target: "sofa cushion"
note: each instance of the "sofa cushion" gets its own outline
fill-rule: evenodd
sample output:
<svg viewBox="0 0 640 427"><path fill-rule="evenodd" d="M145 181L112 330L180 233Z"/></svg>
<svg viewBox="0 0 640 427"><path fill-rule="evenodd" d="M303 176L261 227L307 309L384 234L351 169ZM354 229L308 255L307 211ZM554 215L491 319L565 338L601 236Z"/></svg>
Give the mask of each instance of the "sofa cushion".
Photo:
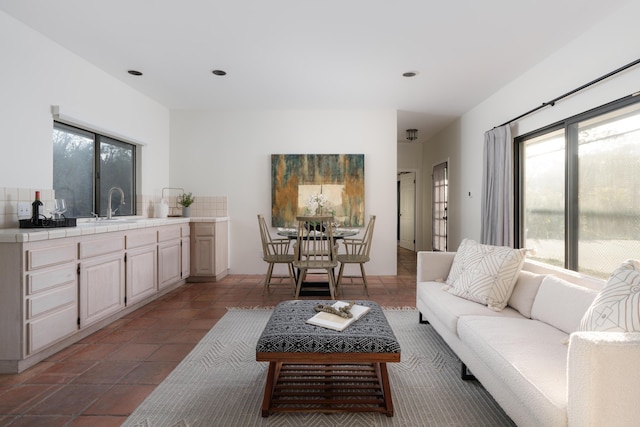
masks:
<svg viewBox="0 0 640 427"><path fill-rule="evenodd" d="M628 260L614 271L604 287L599 293L583 317L580 326L581 331L640 332L640 261Z"/></svg>
<svg viewBox="0 0 640 427"><path fill-rule="evenodd" d="M536 417L529 425L567 425L567 383L566 376L568 347L562 343L570 337L561 331L545 323L523 318L501 318L485 316L463 316L458 323L458 334L463 343L481 359L488 369L500 379L504 384L508 384L511 391Z"/></svg>
<svg viewBox="0 0 640 427"><path fill-rule="evenodd" d="M531 310L531 318L542 321L563 331L568 334L578 330L583 316L596 297L597 291L576 285L552 275L546 275L542 281L539 288Z"/></svg>
<svg viewBox="0 0 640 427"><path fill-rule="evenodd" d="M464 239L456 253L450 273L446 281L446 290L455 295L473 301L487 305L491 310L500 311L507 305L525 258L526 250L501 246L483 245L469 239Z"/></svg>
<svg viewBox="0 0 640 427"><path fill-rule="evenodd" d="M544 275L531 273L532 272L521 270L508 303L509 306L519 311L524 317L531 318L531 309Z"/></svg>
<svg viewBox="0 0 640 427"><path fill-rule="evenodd" d="M442 289L442 283L438 282L421 282L417 284L417 307L427 319L432 318L437 318L451 333L455 335L457 330L457 324L460 317L466 315L479 315L499 317L510 317L523 318L516 310L508 307L500 312L490 310L487 306L458 297L447 292Z"/></svg>

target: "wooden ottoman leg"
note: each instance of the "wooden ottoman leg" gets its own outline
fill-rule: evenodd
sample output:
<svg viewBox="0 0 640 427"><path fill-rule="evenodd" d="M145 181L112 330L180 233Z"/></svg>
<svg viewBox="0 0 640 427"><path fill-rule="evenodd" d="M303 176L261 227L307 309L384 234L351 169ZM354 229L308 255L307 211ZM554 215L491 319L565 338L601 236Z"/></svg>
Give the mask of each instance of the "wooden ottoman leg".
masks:
<svg viewBox="0 0 640 427"><path fill-rule="evenodd" d="M382 362L377 364L377 366L382 387L383 394L386 410L386 414L388 417L392 417L394 413L393 403L392 398L391 391L386 363Z"/></svg>
<svg viewBox="0 0 640 427"><path fill-rule="evenodd" d="M262 417L268 417L270 412L272 396L276 382L276 378L278 374L280 362L270 361L266 381L262 406L261 411Z"/></svg>

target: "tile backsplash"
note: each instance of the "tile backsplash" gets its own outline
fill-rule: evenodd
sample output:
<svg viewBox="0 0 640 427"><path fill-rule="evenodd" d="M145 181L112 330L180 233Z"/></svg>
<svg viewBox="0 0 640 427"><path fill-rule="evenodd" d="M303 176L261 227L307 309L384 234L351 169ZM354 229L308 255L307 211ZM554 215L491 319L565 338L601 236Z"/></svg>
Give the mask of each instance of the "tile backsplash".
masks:
<svg viewBox="0 0 640 427"><path fill-rule="evenodd" d="M0 229L5 228L16 228L19 226L17 214L19 202L25 202L30 204L34 200L36 191L40 191L41 195L41 201L44 203L55 198L55 192L51 189L40 189L20 188L0 187ZM191 206L191 217L211 217L228 216L228 211L227 196L205 196L195 195L194 203ZM155 203L160 202L161 195L138 195L136 202L137 215L145 217L155 217L154 207ZM182 212L181 207L174 202L169 202L169 215L181 216Z"/></svg>

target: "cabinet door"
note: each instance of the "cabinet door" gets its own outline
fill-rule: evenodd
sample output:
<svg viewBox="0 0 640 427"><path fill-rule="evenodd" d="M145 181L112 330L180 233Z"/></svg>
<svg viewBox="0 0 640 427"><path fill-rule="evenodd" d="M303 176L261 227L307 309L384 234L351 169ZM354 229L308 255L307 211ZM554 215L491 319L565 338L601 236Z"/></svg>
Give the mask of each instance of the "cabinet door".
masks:
<svg viewBox="0 0 640 427"><path fill-rule="evenodd" d="M120 253L94 259L80 263L80 327L85 327L114 313L124 308L125 288L125 270L123 254Z"/></svg>
<svg viewBox="0 0 640 427"><path fill-rule="evenodd" d="M162 289L181 280L181 256L182 252L180 239L163 243L158 246L158 271L159 289Z"/></svg>
<svg viewBox="0 0 640 427"><path fill-rule="evenodd" d="M157 292L157 251L156 244L139 249L128 251L126 257L126 304L130 305L143 299Z"/></svg>
<svg viewBox="0 0 640 427"><path fill-rule="evenodd" d="M192 273L196 276L201 276L214 275L215 236L196 236L193 240L194 244L192 258Z"/></svg>
<svg viewBox="0 0 640 427"><path fill-rule="evenodd" d="M182 278L185 279L190 276L190 237L184 237L181 242L182 248L181 267L182 265Z"/></svg>
<svg viewBox="0 0 640 427"><path fill-rule="evenodd" d="M215 251L215 269L214 274L218 277L223 277L226 275L228 268L228 222L216 222Z"/></svg>

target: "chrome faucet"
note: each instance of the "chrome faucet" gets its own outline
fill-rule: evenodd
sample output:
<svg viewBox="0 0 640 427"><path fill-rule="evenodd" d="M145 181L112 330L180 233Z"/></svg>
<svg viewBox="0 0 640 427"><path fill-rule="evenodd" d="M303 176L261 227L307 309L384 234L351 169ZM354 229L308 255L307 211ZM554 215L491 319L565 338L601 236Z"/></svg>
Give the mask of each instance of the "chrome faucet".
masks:
<svg viewBox="0 0 640 427"><path fill-rule="evenodd" d="M112 195L113 191L119 191L121 196L121 205L125 205L125 197L124 193L122 189L118 187L113 187L109 190L108 195L108 205L107 216L107 220L111 220L112 218L113 211L112 210Z"/></svg>

